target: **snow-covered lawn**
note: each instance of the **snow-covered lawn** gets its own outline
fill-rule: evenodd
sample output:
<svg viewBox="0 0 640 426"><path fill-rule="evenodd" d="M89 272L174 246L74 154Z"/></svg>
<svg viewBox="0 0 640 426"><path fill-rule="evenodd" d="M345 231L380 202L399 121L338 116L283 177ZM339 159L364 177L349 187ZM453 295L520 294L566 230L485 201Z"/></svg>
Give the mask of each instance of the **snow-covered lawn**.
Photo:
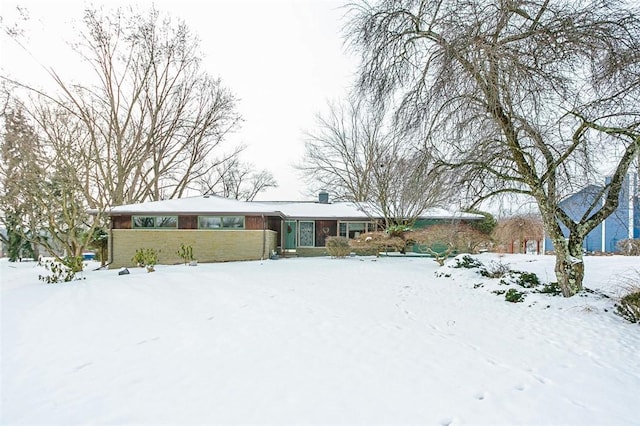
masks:
<svg viewBox="0 0 640 426"><path fill-rule="evenodd" d="M490 291L503 287L469 269L440 268L429 258L346 258L303 258L217 264L158 266L154 274L133 268L130 275L118 276L117 270L94 271L96 264L90 264L84 281L46 286L36 278L44 272L33 263L14 264L1 259L1 424L127 424L331 424L514 425L518 424L627 425L640 424L640 328L612 313L613 301L593 292L567 299L529 293L523 303L510 303ZM640 260L632 257L586 257L586 287L615 296L623 275L638 274ZM536 272L543 281L554 281L552 256L509 255L500 259L513 269ZM486 263L498 256L485 254L476 257Z"/></svg>

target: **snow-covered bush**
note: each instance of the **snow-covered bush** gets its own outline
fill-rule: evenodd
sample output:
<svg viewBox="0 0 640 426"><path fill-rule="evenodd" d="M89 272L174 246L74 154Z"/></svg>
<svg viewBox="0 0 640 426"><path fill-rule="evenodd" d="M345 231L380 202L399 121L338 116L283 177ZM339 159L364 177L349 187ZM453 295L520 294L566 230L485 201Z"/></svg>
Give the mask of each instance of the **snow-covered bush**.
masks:
<svg viewBox="0 0 640 426"><path fill-rule="evenodd" d="M350 240L351 247L356 253L364 255L377 255L381 252L386 252L391 251L393 252L405 250L406 243L402 238L390 235L384 232L371 232L360 235L358 238Z"/></svg>
<svg viewBox="0 0 640 426"><path fill-rule="evenodd" d="M519 291L513 288L511 288L506 291L505 296L505 300L509 302L516 303L523 302L525 297L525 293Z"/></svg>
<svg viewBox="0 0 640 426"><path fill-rule="evenodd" d="M463 255L463 256L455 259L455 264L451 267L456 268L465 268L467 269L480 268L484 266L482 262L477 259L472 257L469 255Z"/></svg>
<svg viewBox="0 0 640 426"><path fill-rule="evenodd" d="M640 323L640 286L635 291L628 294L620 298L620 301L615 305L616 309L616 313L622 317L633 323Z"/></svg>
<svg viewBox="0 0 640 426"><path fill-rule="evenodd" d="M552 282L550 283L544 284L541 289L535 291L538 293L547 294L549 295L556 296L563 294L562 293L562 291L560 287L557 282Z"/></svg>
<svg viewBox="0 0 640 426"><path fill-rule="evenodd" d="M618 241L616 245L616 248L619 253L626 256L640 256L640 238L638 239L626 239Z"/></svg>
<svg viewBox="0 0 640 426"><path fill-rule="evenodd" d="M48 284L51 284L83 279L85 278L76 278L76 274L82 271L83 268L82 257L65 257L62 262L54 260L39 261L39 266L44 267L47 271L51 272L51 275L39 275L38 279Z"/></svg>
<svg viewBox="0 0 640 426"><path fill-rule="evenodd" d="M329 255L336 258L343 258L349 255L351 251L351 249L348 238L344 237L336 236L328 237L325 242L325 246Z"/></svg>
<svg viewBox="0 0 640 426"><path fill-rule="evenodd" d="M511 270L508 264L504 263L501 261L490 261L489 264L481 268L479 272L482 276L490 278L501 278L506 276Z"/></svg>
<svg viewBox="0 0 640 426"><path fill-rule="evenodd" d="M522 287L527 288L533 288L538 286L541 284L539 278L535 273L531 273L519 271L513 271L512 273L518 276L516 279L516 284Z"/></svg>
<svg viewBox="0 0 640 426"><path fill-rule="evenodd" d="M640 323L640 270L636 270L634 275L624 277L622 287L625 288L625 294L619 298L618 303L615 303L616 313L622 317L633 323Z"/></svg>

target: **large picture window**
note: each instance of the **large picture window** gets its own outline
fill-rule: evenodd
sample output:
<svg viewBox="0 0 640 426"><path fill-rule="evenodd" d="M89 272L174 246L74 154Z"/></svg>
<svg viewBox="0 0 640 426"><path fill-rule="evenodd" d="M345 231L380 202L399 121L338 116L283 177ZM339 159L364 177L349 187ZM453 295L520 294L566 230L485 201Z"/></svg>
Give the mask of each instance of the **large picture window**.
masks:
<svg viewBox="0 0 640 426"><path fill-rule="evenodd" d="M357 238L363 233L370 232L375 230L375 224L368 222L339 222L339 236L350 238L350 239Z"/></svg>
<svg viewBox="0 0 640 426"><path fill-rule="evenodd" d="M198 228L207 229L218 229L222 228L222 221L221 217L213 216L198 216Z"/></svg>
<svg viewBox="0 0 640 426"><path fill-rule="evenodd" d="M244 227L244 217L242 216L226 216L222 218L223 229L224 228L228 228L243 229Z"/></svg>
<svg viewBox="0 0 640 426"><path fill-rule="evenodd" d="M244 229L245 225L245 220L244 216L198 216L198 229Z"/></svg>
<svg viewBox="0 0 640 426"><path fill-rule="evenodd" d="M169 229L177 228L178 219L177 216L133 216L132 220L133 224L133 228L171 228Z"/></svg>

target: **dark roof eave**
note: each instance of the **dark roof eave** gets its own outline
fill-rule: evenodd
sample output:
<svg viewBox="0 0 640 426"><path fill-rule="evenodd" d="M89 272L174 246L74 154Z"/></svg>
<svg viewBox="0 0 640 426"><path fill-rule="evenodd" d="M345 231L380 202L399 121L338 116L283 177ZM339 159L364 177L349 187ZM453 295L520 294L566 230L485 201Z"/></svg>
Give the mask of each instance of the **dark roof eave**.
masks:
<svg viewBox="0 0 640 426"><path fill-rule="evenodd" d="M334 216L330 217L314 216L284 216L288 220L334 220L349 221L378 220L382 218L374 218L358 216L352 217L348 217L342 216L338 217Z"/></svg>
<svg viewBox="0 0 640 426"><path fill-rule="evenodd" d="M205 215L226 216L275 216L283 218L286 216L281 212L216 212L196 212L182 211L178 212L174 211L156 211L152 212L130 211L122 211L112 212L105 212L105 214L110 217L115 216L127 216L131 215L148 216L159 216L163 215L178 216L201 216Z"/></svg>
<svg viewBox="0 0 640 426"><path fill-rule="evenodd" d="M163 215L180 216L200 216L205 215L228 216L236 215L241 216L257 216L261 215L268 216L273 216L289 220L330 220L353 221L360 221L367 220L369 221L382 220L382 217L352 216L288 216L281 212L241 212L237 211L219 212L195 212L191 211L181 212L172 211L156 212L131 211L105 212L108 217L117 216L142 215L155 216ZM484 218L483 216L477 217L445 216L422 216L417 219L436 220L480 220ZM92 214L97 214L97 211L89 212Z"/></svg>

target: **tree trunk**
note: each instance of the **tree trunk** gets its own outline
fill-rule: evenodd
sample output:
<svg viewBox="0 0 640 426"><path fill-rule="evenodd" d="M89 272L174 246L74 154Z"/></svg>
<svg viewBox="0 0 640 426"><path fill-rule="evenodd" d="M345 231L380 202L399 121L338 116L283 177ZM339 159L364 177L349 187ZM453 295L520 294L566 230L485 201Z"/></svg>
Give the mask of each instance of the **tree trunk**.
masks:
<svg viewBox="0 0 640 426"><path fill-rule="evenodd" d="M559 244L554 241L554 247L556 255L556 260L555 271L558 282L564 297L570 297L576 294L583 289L582 285L584 276L584 265L582 253L582 243L574 241L564 242L564 244Z"/></svg>

